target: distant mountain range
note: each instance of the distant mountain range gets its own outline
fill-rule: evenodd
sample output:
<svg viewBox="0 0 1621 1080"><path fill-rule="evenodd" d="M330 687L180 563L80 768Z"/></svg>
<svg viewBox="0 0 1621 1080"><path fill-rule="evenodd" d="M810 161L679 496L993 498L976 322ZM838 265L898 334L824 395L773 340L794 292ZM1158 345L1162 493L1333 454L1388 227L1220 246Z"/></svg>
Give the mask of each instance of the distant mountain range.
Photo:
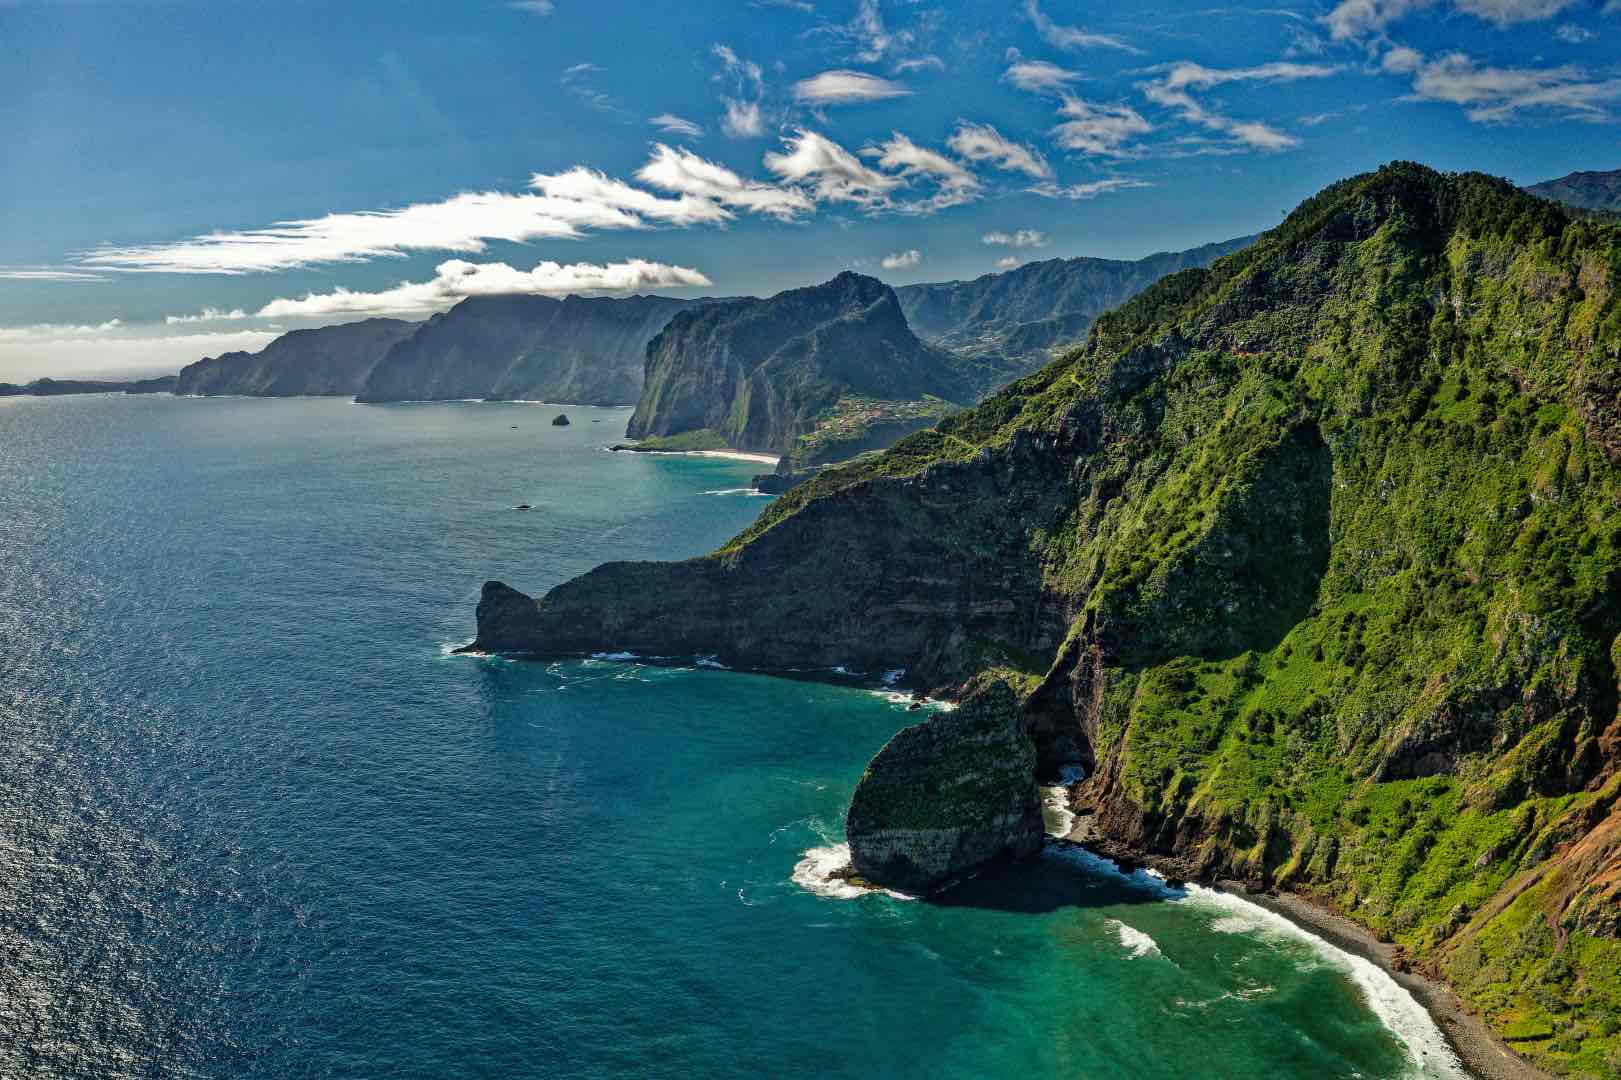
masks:
<svg viewBox="0 0 1621 1080"><path fill-rule="evenodd" d="M1120 305L1168 274L1192 267L1206 267L1218 258L1249 245L1256 237L1248 236L1178 252L1165 252L1130 261L1089 258L1054 259L1030 263L1004 273L988 274L973 280L905 286L895 290L911 328L928 342L973 356L1000 356L1029 368L1046 362L1055 346L1082 341L1095 317Z"/></svg>
<svg viewBox="0 0 1621 1080"><path fill-rule="evenodd" d="M313 329L295 330L278 337L257 353L238 351L199 361L181 369L175 393L185 395L317 396L358 394L372 370L390 349L416 332L421 324L393 319L379 318Z"/></svg>
<svg viewBox="0 0 1621 1080"><path fill-rule="evenodd" d="M1621 214L1621 170L1606 171L1584 171L1574 172L1562 178L1539 183L1526 188L1527 192L1580 209Z"/></svg>

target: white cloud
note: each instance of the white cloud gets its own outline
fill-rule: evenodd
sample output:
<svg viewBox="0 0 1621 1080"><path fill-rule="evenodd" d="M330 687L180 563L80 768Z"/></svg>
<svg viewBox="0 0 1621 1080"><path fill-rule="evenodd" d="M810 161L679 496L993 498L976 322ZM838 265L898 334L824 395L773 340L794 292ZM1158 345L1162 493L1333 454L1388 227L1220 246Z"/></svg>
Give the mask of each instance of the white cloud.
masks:
<svg viewBox="0 0 1621 1080"><path fill-rule="evenodd" d="M171 373L203 356L261 349L278 335L274 332L258 330L221 333L145 336L132 329L127 335L110 335L92 327L81 333L58 333L36 340L11 340L0 336L0 381L25 382L42 376L102 378L120 376Z"/></svg>
<svg viewBox="0 0 1621 1080"><path fill-rule="evenodd" d="M962 121L948 140L948 147L960 157L972 162L991 161L1001 170L1022 172L1035 179L1043 179L1052 176L1052 170L1042 155L1031 147L1008 140L991 125Z"/></svg>
<svg viewBox="0 0 1621 1080"><path fill-rule="evenodd" d="M1118 37L1089 32L1081 28L1056 24L1039 9L1037 0L1026 0L1026 14L1039 35L1052 46L1062 49L1093 48L1109 48L1134 53L1141 52Z"/></svg>
<svg viewBox="0 0 1621 1080"><path fill-rule="evenodd" d="M1472 58L1455 51L1424 63L1413 71L1413 97L1418 100L1445 102L1462 106L1471 120L1482 123L1507 122L1523 112L1552 111L1573 119L1600 121L1611 118L1605 105L1621 99L1621 78L1597 79L1579 66L1568 64L1550 69L1478 67Z"/></svg>
<svg viewBox="0 0 1621 1080"><path fill-rule="evenodd" d="M1042 247L1048 245L1048 237L1043 232L1032 229L1021 229L1011 233L1000 231L995 231L985 234L982 238L982 244L993 246L1009 246L1017 248Z"/></svg>
<svg viewBox="0 0 1621 1080"><path fill-rule="evenodd" d="M97 324L37 324L15 327L0 327L0 342L9 344L18 343L43 343L68 340L77 340L111 333L124 327L122 320L116 318Z"/></svg>
<svg viewBox="0 0 1621 1080"><path fill-rule="evenodd" d="M1288 82L1332 76L1341 69L1337 66L1276 62L1247 68L1214 69L1190 62L1180 62L1168 66L1159 80L1138 86L1150 102L1176 110L1185 121L1222 134L1234 143L1249 148L1275 152L1298 146L1301 140L1257 121L1240 121L1211 110L1195 99L1189 92L1237 82Z"/></svg>
<svg viewBox="0 0 1621 1080"><path fill-rule="evenodd" d="M723 112L720 124L722 133L732 138L756 138L764 135L767 126L763 109L765 87L762 70L757 63L744 59L728 46L716 43L712 48L712 54L722 62L722 70L714 79L731 84L731 93L722 96Z"/></svg>
<svg viewBox="0 0 1621 1080"><path fill-rule="evenodd" d="M879 8L878 0L859 0L858 10L847 30L848 34L858 42L860 47L854 58L860 62L869 63L882 59L885 54L903 42L885 28Z"/></svg>
<svg viewBox="0 0 1621 1080"><path fill-rule="evenodd" d="M530 193L464 193L439 202L413 204L402 209L337 213L320 218L285 221L260 229L214 232L171 243L123 247L107 246L82 255L79 262L92 267L135 272L238 274L286 270L323 264L360 262L422 251L445 251L467 254L483 253L492 239L520 243L541 239L577 238L597 230L626 230L725 222L733 215L712 201L685 195L669 200L578 166L562 173L533 175Z"/></svg>
<svg viewBox="0 0 1621 1080"><path fill-rule="evenodd" d="M553 0L513 0L509 6L515 9L542 16L550 16L555 10Z"/></svg>
<svg viewBox="0 0 1621 1080"><path fill-rule="evenodd" d="M793 97L803 104L814 106L842 105L881 100L909 95L911 91L904 86L881 77L843 69L826 71L796 83L793 88Z"/></svg>
<svg viewBox="0 0 1621 1080"><path fill-rule="evenodd" d="M959 163L935 151L918 146L907 137L893 131L891 138L885 143L862 150L861 155L876 158L880 169L897 172L909 180L931 181L938 185L938 191L933 197L920 203L902 204L896 208L912 212L927 212L965 203L976 197L980 190L980 181L973 173Z"/></svg>
<svg viewBox="0 0 1621 1080"><path fill-rule="evenodd" d="M1134 109L1124 104L1097 104L1072 96L1065 96L1058 114L1066 119L1052 130L1053 138L1064 148L1081 153L1115 157L1127 156L1130 152L1130 143L1135 137L1153 132L1153 125Z"/></svg>
<svg viewBox="0 0 1621 1080"><path fill-rule="evenodd" d="M1539 21L1551 18L1572 5L1576 0L1453 0L1457 8L1502 27L1522 22Z"/></svg>
<svg viewBox="0 0 1621 1080"><path fill-rule="evenodd" d="M1015 62L1005 72L1003 78L1020 89L1031 92L1057 92L1063 90L1067 84L1082 78L1079 73L1046 61L1032 60Z"/></svg>
<svg viewBox="0 0 1621 1080"><path fill-rule="evenodd" d="M206 307L199 312L189 315L166 315L164 322L168 325L178 325L224 321L236 321L248 318L247 313L241 308L226 310L213 307Z"/></svg>
<svg viewBox="0 0 1621 1080"><path fill-rule="evenodd" d="M1388 51L1384 57L1381 65L1384 71L1397 74L1411 74L1417 71L1423 66L1424 60L1423 54L1414 49L1403 46L1395 46Z"/></svg>
<svg viewBox="0 0 1621 1080"><path fill-rule="evenodd" d="M1163 79L1163 85L1173 89L1206 89L1228 83L1246 81L1289 82L1304 79L1328 77L1340 71L1338 66L1276 62L1247 68L1229 69L1213 69L1191 62L1180 62L1170 66Z"/></svg>
<svg viewBox="0 0 1621 1080"><path fill-rule="evenodd" d="M901 60L896 62L893 68L893 73L902 74L922 70L943 70L945 66L944 61L933 54Z"/></svg>
<svg viewBox="0 0 1621 1080"><path fill-rule="evenodd" d="M1584 44L1597 36L1593 31L1575 24L1564 24L1555 31L1555 37L1569 44L1576 45Z"/></svg>
<svg viewBox="0 0 1621 1080"><path fill-rule="evenodd" d="M1061 186L1054 183L1039 184L1029 189L1032 193L1051 198L1062 198L1081 201L1091 200L1103 194L1117 191L1153 187L1148 182L1133 178L1121 178L1117 177L1065 186Z"/></svg>
<svg viewBox="0 0 1621 1080"><path fill-rule="evenodd" d="M703 127L697 123L671 113L663 113L649 118L649 123L665 133L685 136L695 138L701 137L704 133Z"/></svg>
<svg viewBox="0 0 1621 1080"><path fill-rule="evenodd" d="M68 283L103 282L111 280L103 275L89 272L40 268L30 269L26 268L8 269L0 268L0 280L11 280Z"/></svg>
<svg viewBox="0 0 1621 1080"><path fill-rule="evenodd" d="M501 295L627 294L646 289L710 286L712 282L698 270L635 259L608 264L542 262L527 272L503 263L478 264L452 259L437 266L434 280L418 283L404 282L390 289L367 293L338 288L331 293L273 300L256 313L259 318L322 318L343 314L420 313L444 309L467 297Z"/></svg>
<svg viewBox="0 0 1621 1080"><path fill-rule="evenodd" d="M867 167L853 154L818 133L801 129L783 140L787 152L765 154L764 162L767 169L789 183L808 185L818 201L845 202L871 208L883 205L894 191L904 185L904 180Z"/></svg>
<svg viewBox="0 0 1621 1080"><path fill-rule="evenodd" d="M673 149L663 144L655 144L648 161L636 174L637 179L644 183L664 190L715 201L719 203L787 220L815 209L812 201L802 191L744 179L726 167L705 159L690 151Z"/></svg>
<svg viewBox="0 0 1621 1080"><path fill-rule="evenodd" d="M1378 32L1414 12L1433 7L1439 0L1342 0L1320 21L1327 25L1334 40L1353 40ZM1573 5L1577 0L1451 0L1451 7L1503 27L1517 23L1551 18Z"/></svg>
<svg viewBox="0 0 1621 1080"><path fill-rule="evenodd" d="M1012 256L1007 256L996 261L995 266L1000 269L1004 270L1011 269L1020 265L1021 261L1018 257Z"/></svg>
<svg viewBox="0 0 1621 1080"><path fill-rule="evenodd" d="M721 121L722 132L731 138L755 138L763 135L766 127L761 105L758 101L742 101L734 99L725 99L724 103L725 107Z"/></svg>
<svg viewBox="0 0 1621 1080"><path fill-rule="evenodd" d="M922 261L922 253L917 248L895 253L885 256L881 261L882 268L888 270L907 269L915 267Z"/></svg>

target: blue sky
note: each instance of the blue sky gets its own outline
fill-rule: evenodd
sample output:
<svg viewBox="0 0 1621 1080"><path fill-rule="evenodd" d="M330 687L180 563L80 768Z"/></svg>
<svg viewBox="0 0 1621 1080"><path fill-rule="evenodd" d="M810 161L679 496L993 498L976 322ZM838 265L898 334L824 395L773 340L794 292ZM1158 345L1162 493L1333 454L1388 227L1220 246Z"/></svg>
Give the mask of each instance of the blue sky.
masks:
<svg viewBox="0 0 1621 1080"><path fill-rule="evenodd" d="M1245 7L1057 0L738 0L657 4L594 0L251 4L0 0L0 108L9 147L0 160L0 380L118 370L168 371L205 354L260 345L281 329L390 313L419 319L479 291L767 294L855 268L900 283L975 276L1032 259L1080 255L1131 258L1262 230L1326 183L1400 157L1530 181L1621 165L1621 0L1358 0Z"/></svg>

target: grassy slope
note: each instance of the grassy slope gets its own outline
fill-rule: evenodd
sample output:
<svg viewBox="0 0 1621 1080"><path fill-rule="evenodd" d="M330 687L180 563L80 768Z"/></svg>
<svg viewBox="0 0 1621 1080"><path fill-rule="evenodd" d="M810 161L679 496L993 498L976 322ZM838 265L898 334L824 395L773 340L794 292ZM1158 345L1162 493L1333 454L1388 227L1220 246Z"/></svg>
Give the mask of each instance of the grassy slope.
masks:
<svg viewBox="0 0 1621 1080"><path fill-rule="evenodd" d="M938 461L968 459L1015 437L1098 413L1108 438L1077 465L1078 504L1060 527L1028 537L1055 591L1073 598L1075 642L1096 644L1109 626L1151 627L1187 606L1187 580L1220 588L1195 555L1241 530L1243 513L1274 496L1252 456L1311 425L1333 454L1331 554L1310 611L1289 627L1255 627L1249 649L1213 649L1175 627L1139 647L1107 647L1091 722L1107 796L1140 816L1141 842L1189 857L1210 872L1234 873L1315 893L1405 946L1416 962L1443 973L1532 1059L1552 1070L1593 1077L1621 1075L1621 942L1593 930L1551 854L1601 819L1618 796L1615 747L1599 738L1616 719L1616 657L1621 645L1621 473L1582 414L1592 376L1621 367L1621 231L1567 214L1482 176L1447 177L1400 165L1325 190L1254 247L1203 271L1179 273L1099 323L1086 347L874 459L824 473L783 497L733 548L794 514L809 501L873 476L916 476ZM1295 572L1282 558L1256 574Z"/></svg>

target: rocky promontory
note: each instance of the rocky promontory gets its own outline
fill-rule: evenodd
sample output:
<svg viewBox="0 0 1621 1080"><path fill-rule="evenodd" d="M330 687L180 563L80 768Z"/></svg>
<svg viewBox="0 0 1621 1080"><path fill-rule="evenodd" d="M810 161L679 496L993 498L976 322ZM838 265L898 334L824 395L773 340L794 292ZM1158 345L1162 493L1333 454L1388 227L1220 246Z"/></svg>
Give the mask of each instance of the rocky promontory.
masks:
<svg viewBox="0 0 1621 1080"><path fill-rule="evenodd" d="M1008 684L994 678L977 681L953 710L936 713L896 734L873 758L855 789L845 822L854 873L865 879L916 895L932 891L993 860L1027 858L1039 851L1045 833L1035 774L1037 755L1017 698Z"/></svg>

